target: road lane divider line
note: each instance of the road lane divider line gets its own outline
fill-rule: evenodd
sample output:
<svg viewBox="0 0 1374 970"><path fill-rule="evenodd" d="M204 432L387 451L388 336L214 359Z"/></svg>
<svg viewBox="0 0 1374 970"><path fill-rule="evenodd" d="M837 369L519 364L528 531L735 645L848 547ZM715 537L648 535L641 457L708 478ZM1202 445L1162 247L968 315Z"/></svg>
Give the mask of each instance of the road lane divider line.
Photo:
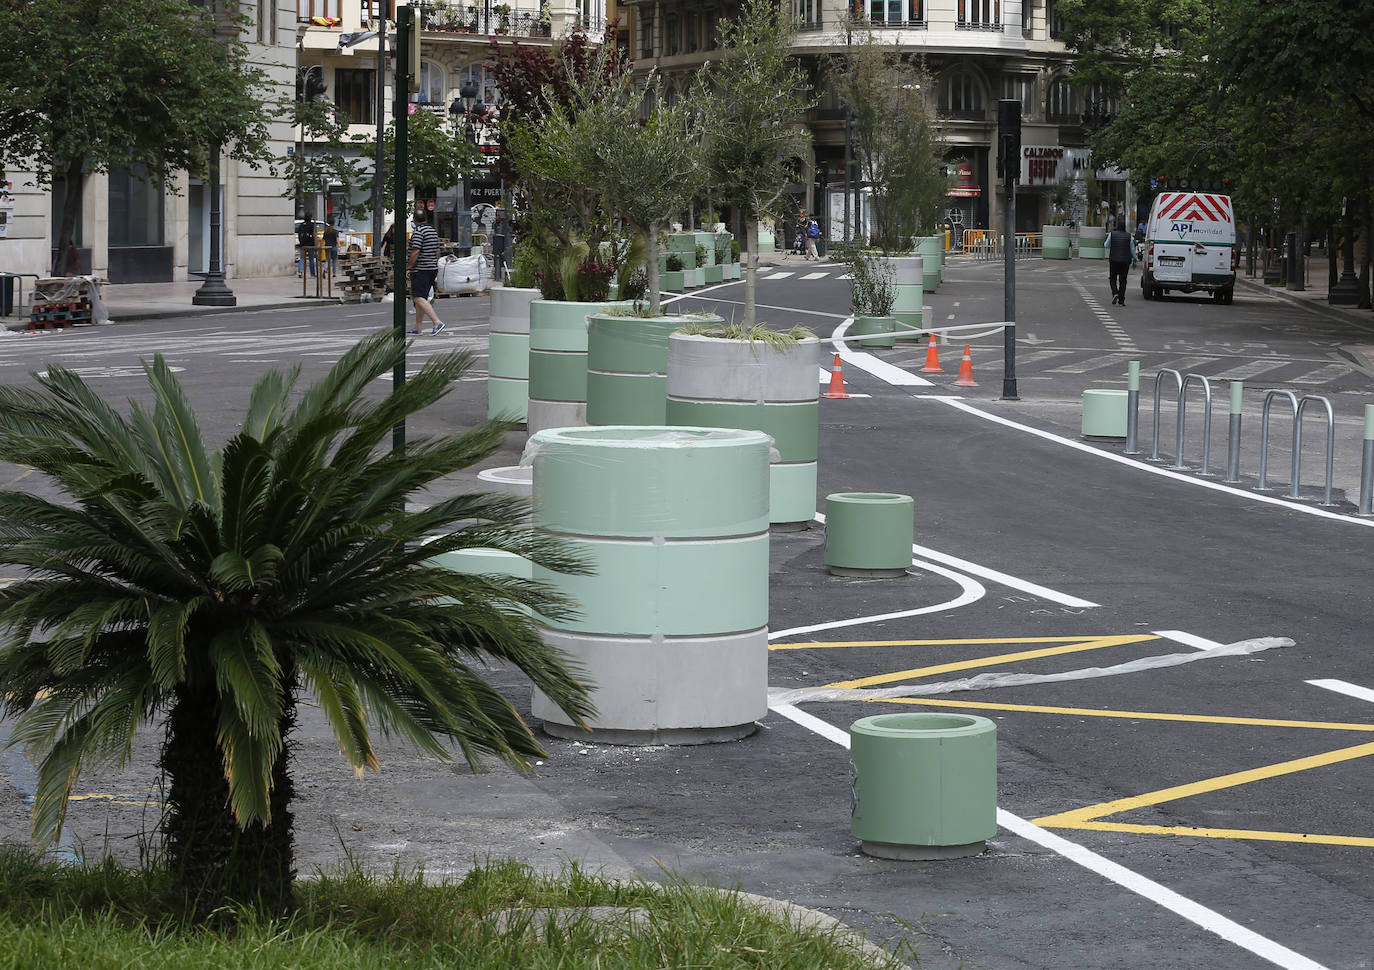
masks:
<svg viewBox="0 0 1374 970"><path fill-rule="evenodd" d="M997 811L997 822L1000 827L1040 846L1170 911L1205 930L1286 970L1328 970L1320 964L1196 902L1169 888L1099 854L999 807ZM789 704L769 705L772 710L815 734L848 749L851 741L847 732Z"/></svg>
<svg viewBox="0 0 1374 970"><path fill-rule="evenodd" d="M1257 492L1231 487L1218 482L1178 473L1165 468L1103 450L997 415L982 411L960 398L949 395L913 395L919 400L937 401L988 421L1141 471L1195 486L1229 494L1255 502L1276 506L1292 511L1363 527L1374 527L1374 519L1362 518L1331 512L1319 507L1284 500Z"/></svg>
<svg viewBox="0 0 1374 970"><path fill-rule="evenodd" d="M1358 699L1374 703L1374 690L1336 679L1318 679L1305 681L1308 684L1339 693Z"/></svg>
<svg viewBox="0 0 1374 970"><path fill-rule="evenodd" d="M956 638L909 640L884 640L805 642L786 644L772 644L768 649L776 651L799 649L867 647L902 646L945 646L1007 644L1060 643L1096 641L1103 638L1094 636L1038 636L1032 637ZM1151 639L1154 635L1140 635L1139 639Z"/></svg>

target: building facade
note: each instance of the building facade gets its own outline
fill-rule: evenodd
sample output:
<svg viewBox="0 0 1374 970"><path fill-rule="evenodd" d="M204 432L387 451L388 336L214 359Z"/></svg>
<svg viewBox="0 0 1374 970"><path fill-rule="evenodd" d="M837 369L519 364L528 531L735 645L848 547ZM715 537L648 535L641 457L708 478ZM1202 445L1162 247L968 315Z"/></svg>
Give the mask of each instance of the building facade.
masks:
<svg viewBox="0 0 1374 970"><path fill-rule="evenodd" d="M210 218L209 185L182 174L170 186L143 179L138 169L127 167L88 175L76 230L76 242L83 269L113 283L185 280L208 270ZM221 174L224 270L230 278L291 273L293 254L292 214L284 180L268 171L225 160ZM60 178L51 188L39 186L29 171L6 172L0 195L0 271L48 275L54 261L64 187ZM264 70L282 98L289 100L294 77L297 12L291 0L252 0L241 5L250 22L244 37L253 64ZM293 135L288 122L272 123L273 153L285 153Z"/></svg>
<svg viewBox="0 0 1374 970"><path fill-rule="evenodd" d="M848 14L869 21L876 41L922 61L934 80L933 102L948 146L947 161L951 184L943 217L966 228L1001 228L1004 196L997 175L997 103L1001 98L1021 101L1022 137L1021 177L1016 196L1017 231L1036 231L1046 221L1102 221L1134 212L1133 194L1124 174L1112 169L1093 170L1085 145L1092 126L1115 114L1115 100L1108 92L1088 91L1068 83L1070 56L1058 39L1053 0L779 0L798 26L792 47L810 78L817 104L807 120L815 146L803 182L794 187L797 205L816 215L838 239L845 187L845 106L826 82L826 63L843 56L854 35L845 29ZM670 91L685 92L696 67L714 56L717 23L738 10L738 0L623 0L632 52L640 69L657 68ZM857 196L857 172L851 172L850 190Z"/></svg>

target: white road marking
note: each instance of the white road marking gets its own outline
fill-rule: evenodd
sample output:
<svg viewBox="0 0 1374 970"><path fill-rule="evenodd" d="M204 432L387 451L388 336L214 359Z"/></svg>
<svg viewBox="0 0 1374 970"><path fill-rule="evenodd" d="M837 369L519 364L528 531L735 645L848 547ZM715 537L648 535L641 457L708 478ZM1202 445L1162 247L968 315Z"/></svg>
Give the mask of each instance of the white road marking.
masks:
<svg viewBox="0 0 1374 970"><path fill-rule="evenodd" d="M1374 703L1374 690L1336 679L1307 680L1308 684L1339 693L1358 699Z"/></svg>
<svg viewBox="0 0 1374 970"><path fill-rule="evenodd" d="M1338 364L1332 364L1291 379L1288 383L1309 385L1320 384L1349 374L1353 370L1349 366Z"/></svg>
<svg viewBox="0 0 1374 970"><path fill-rule="evenodd" d="M783 272L776 272L767 276L760 277L760 279L771 281L776 280L788 279L796 274L791 271L785 271Z"/></svg>
<svg viewBox="0 0 1374 970"><path fill-rule="evenodd" d="M800 277L798 281L806 281L820 279L829 277L830 273L820 272L813 272ZM771 279L779 277L768 277Z"/></svg>

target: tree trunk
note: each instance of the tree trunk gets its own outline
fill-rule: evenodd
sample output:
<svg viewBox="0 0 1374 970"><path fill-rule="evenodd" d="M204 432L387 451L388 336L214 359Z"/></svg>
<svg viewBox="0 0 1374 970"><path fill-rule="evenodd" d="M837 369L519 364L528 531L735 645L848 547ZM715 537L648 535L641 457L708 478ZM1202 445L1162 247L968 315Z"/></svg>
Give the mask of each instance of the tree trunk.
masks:
<svg viewBox="0 0 1374 970"><path fill-rule="evenodd" d="M72 276L80 273L80 260L74 242L75 224L82 205L84 190L84 156L78 156L69 161L65 175L64 200L53 268L53 276Z"/></svg>
<svg viewBox="0 0 1374 970"><path fill-rule="evenodd" d="M649 314L656 317L661 309L661 298L658 259L658 235L660 223L655 220L647 229L645 236L646 270L647 291L649 296Z"/></svg>
<svg viewBox="0 0 1374 970"><path fill-rule="evenodd" d="M746 246L744 256L745 261L744 278L744 295L745 295L742 326L746 331L752 328L756 322L756 292L757 270L759 256L758 249L759 230L757 217L746 215L745 222Z"/></svg>
<svg viewBox="0 0 1374 970"><path fill-rule="evenodd" d="M1360 289L1360 297L1357 307L1367 309L1371 307L1370 292L1371 272L1371 232L1374 232L1374 215L1371 211L1370 199L1367 193L1362 201L1362 251L1361 266L1359 275Z"/></svg>
<svg viewBox="0 0 1374 970"><path fill-rule="evenodd" d="M179 687L167 724L160 765L167 779L167 803L162 827L166 842L168 867L183 896L188 915L197 920L206 919L230 902L251 905L271 915L287 914L293 906L293 819L289 807L294 792L289 772L289 745L285 743L272 768L271 823L254 823L241 830L232 811L222 752L217 740L219 711L222 700L213 688ZM279 728L287 741L295 720L294 687Z"/></svg>

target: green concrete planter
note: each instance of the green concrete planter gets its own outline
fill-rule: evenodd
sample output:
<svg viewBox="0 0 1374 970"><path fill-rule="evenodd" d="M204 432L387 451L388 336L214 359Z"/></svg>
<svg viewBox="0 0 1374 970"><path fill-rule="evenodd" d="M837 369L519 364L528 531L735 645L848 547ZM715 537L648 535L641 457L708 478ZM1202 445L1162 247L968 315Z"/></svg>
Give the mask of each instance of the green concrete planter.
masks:
<svg viewBox="0 0 1374 970"><path fill-rule="evenodd" d="M921 335L917 332L923 325L924 289L924 258L918 255L888 256L888 261L894 270L893 283L896 293L892 315L898 322L896 330L899 339L920 339Z"/></svg>
<svg viewBox="0 0 1374 970"><path fill-rule="evenodd" d="M855 316L850 332L859 337L858 346L868 348L890 348L896 345L895 331L897 324L896 318L889 316L876 317L866 316Z"/></svg>
<svg viewBox="0 0 1374 970"><path fill-rule="evenodd" d="M831 493L826 498L826 541L824 562L833 575L885 576L889 577L904 576L911 564L914 527L914 501L911 496L892 493L852 493Z"/></svg>
<svg viewBox="0 0 1374 970"><path fill-rule="evenodd" d="M700 272L704 275L704 285L718 284L724 282L724 267L721 265L709 265L702 268Z"/></svg>
<svg viewBox="0 0 1374 970"><path fill-rule="evenodd" d="M718 316L691 316L633 317L593 314L588 319L587 423L591 425L666 425L667 339L673 331L690 322L724 323Z"/></svg>
<svg viewBox="0 0 1374 970"><path fill-rule="evenodd" d="M932 293L936 291L942 279L943 253L943 236L937 236L918 237L917 251L923 258L923 289L925 293Z"/></svg>
<svg viewBox="0 0 1374 970"><path fill-rule="evenodd" d="M725 280L737 280L741 279L741 265L739 262L725 263Z"/></svg>
<svg viewBox="0 0 1374 970"><path fill-rule="evenodd" d="M660 290L668 292L682 292L685 288L684 271L680 270L674 271L662 270L660 273Z"/></svg>
<svg viewBox="0 0 1374 970"><path fill-rule="evenodd" d="M1098 227L1084 226L1079 231L1078 257L1084 259L1107 259L1106 241L1107 231L1105 227Z"/></svg>
<svg viewBox="0 0 1374 970"><path fill-rule="evenodd" d="M1128 401L1128 391L1119 389L1085 389L1082 395L1082 435L1086 437L1127 438Z"/></svg>
<svg viewBox="0 0 1374 970"><path fill-rule="evenodd" d="M535 527L566 539L593 565L593 576L565 576L535 567L535 578L559 587L579 605L580 615L548 626L545 640L570 655L586 672L598 713L583 730L536 690L532 710L550 734L628 744L693 743L733 740L751 733L767 708L768 536L769 440L762 432L726 428L609 427L548 429L532 436Z"/></svg>
<svg viewBox="0 0 1374 970"><path fill-rule="evenodd" d="M1068 226L1044 225L1042 229L1042 256L1046 259L1066 260L1071 258L1070 231Z"/></svg>
<svg viewBox="0 0 1374 970"><path fill-rule="evenodd" d="M996 725L986 718L960 714L930 713L900 713L865 717L853 723L850 730L852 802L851 833L860 840L863 853L882 858L916 860L951 858L977 854L996 833Z"/></svg>
<svg viewBox="0 0 1374 970"><path fill-rule="evenodd" d="M492 287L489 317L488 418L504 418L525 422L528 410L530 303L540 296L536 288Z"/></svg>
<svg viewBox="0 0 1374 970"><path fill-rule="evenodd" d="M770 521L775 529L806 529L816 510L819 398L819 340L813 337L779 349L763 343L676 333L669 336L666 416L669 425L754 429L773 437L779 456L770 471Z"/></svg>
<svg viewBox="0 0 1374 970"><path fill-rule="evenodd" d="M586 424L587 362L587 317L606 308L610 303L587 303L535 299L530 304L529 398L527 425L530 433L552 427L582 426Z"/></svg>

